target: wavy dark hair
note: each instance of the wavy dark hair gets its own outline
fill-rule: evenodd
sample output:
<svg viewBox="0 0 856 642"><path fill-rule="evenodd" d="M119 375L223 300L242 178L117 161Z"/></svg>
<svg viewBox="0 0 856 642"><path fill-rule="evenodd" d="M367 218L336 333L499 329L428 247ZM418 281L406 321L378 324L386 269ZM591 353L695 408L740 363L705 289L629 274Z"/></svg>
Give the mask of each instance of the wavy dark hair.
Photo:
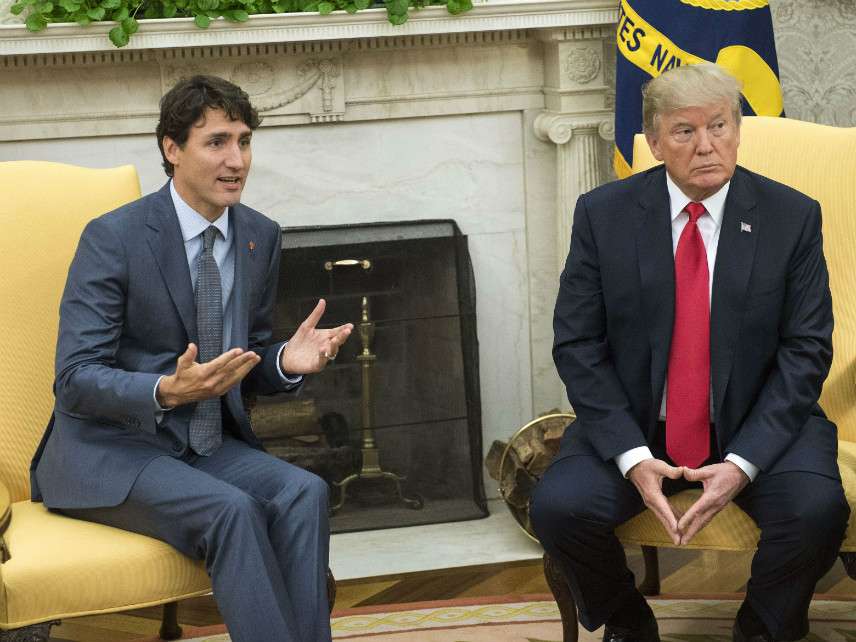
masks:
<svg viewBox="0 0 856 642"><path fill-rule="evenodd" d="M191 127L202 118L206 109L218 109L224 111L231 120L240 120L253 131L261 124L261 118L250 102L248 94L238 86L224 79L215 76L197 75L189 78L182 79L161 98L160 105L160 118L156 130L157 141L163 158L163 166L167 175L173 177L174 167L167 159L164 153L163 142L164 137L169 137L181 147L185 145L188 139Z"/></svg>

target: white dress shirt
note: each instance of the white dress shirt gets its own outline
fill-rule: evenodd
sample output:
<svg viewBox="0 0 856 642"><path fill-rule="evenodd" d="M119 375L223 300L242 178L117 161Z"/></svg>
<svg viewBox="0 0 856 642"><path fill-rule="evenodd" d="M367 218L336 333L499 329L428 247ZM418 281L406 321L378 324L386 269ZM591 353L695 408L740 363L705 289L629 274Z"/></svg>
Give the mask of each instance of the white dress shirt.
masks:
<svg viewBox="0 0 856 642"><path fill-rule="evenodd" d="M712 288L715 262L726 197L730 186L730 182L724 185L719 191L701 202L707 211L698 219L697 223L707 255L709 278L709 295L712 300ZM683 193L667 172L666 179L670 202L673 248L673 256L676 251L681 234L689 219L689 215L683 210L692 200ZM648 446L641 446L627 451L616 456L615 461L624 477L633 466L644 460L654 458ZM733 462L749 477L750 481L754 480L759 471L758 467L735 453L728 453L724 460ZM666 400L668 389L668 383L666 380L659 415L661 422L666 420ZM713 411L711 394L711 420Z"/></svg>

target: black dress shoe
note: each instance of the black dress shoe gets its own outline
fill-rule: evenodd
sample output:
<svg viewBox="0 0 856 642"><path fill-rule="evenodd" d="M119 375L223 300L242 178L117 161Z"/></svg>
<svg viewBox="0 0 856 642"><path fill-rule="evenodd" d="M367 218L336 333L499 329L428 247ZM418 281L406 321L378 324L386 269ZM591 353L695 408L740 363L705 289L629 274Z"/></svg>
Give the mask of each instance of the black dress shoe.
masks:
<svg viewBox="0 0 856 642"><path fill-rule="evenodd" d="M607 625L604 631L603 642L660 642L656 619L652 615L639 629L627 629L619 627L615 627Z"/></svg>
<svg viewBox="0 0 856 642"><path fill-rule="evenodd" d="M773 638L764 633L751 635L745 634L741 628L738 620L736 618L733 629L733 642L774 642Z"/></svg>

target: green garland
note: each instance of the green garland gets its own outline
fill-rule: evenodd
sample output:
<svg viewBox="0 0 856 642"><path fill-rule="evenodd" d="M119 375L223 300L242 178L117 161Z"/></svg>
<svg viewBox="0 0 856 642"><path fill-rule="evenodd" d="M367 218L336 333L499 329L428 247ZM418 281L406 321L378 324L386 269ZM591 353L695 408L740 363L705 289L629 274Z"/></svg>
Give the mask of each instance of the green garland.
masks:
<svg viewBox="0 0 856 642"><path fill-rule="evenodd" d="M85 0L20 0L11 6L11 14L19 15L28 10L25 23L28 30L35 32L45 29L48 24L75 22L83 27L93 22L108 20L118 23L109 33L109 38L116 47L124 47L139 27L139 19L192 17L199 28L207 28L213 20L221 17L230 22L246 22L252 14L304 12L317 12L324 16L340 9L351 14L370 7L373 0ZM445 5L450 14L456 15L472 9L472 0L383 0L390 24L399 25L407 21L410 6L418 9L431 5Z"/></svg>

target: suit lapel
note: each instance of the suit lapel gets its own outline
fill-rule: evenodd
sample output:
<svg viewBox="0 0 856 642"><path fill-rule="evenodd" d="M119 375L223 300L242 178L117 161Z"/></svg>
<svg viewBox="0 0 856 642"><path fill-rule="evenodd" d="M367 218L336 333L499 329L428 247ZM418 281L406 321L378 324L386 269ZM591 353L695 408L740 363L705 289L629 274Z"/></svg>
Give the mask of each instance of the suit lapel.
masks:
<svg viewBox="0 0 856 642"><path fill-rule="evenodd" d="M159 270L191 342L198 342L194 297L191 279L181 232L168 184L155 194L147 215L148 236L147 240L157 262Z"/></svg>
<svg viewBox="0 0 856 642"><path fill-rule="evenodd" d="M739 167L732 178L725 205L715 264L711 308L711 369L714 409L714 420L718 428L720 411L732 366L735 346L739 333L746 300L747 289L753 265L758 236L761 232L755 196L748 178Z"/></svg>
<svg viewBox="0 0 856 642"><path fill-rule="evenodd" d="M653 401L650 420L650 430L654 427L659 412L673 328L675 279L670 210L664 168L650 172L646 186L639 201L640 208L636 238L644 323L648 329L651 351L651 396Z"/></svg>
<svg viewBox="0 0 856 642"><path fill-rule="evenodd" d="M234 231L235 275L232 295L233 299L233 317L231 345L236 347L247 348L248 344L249 287L249 273L250 263L254 258L254 243L247 219L242 213L240 205L230 208L230 222Z"/></svg>

